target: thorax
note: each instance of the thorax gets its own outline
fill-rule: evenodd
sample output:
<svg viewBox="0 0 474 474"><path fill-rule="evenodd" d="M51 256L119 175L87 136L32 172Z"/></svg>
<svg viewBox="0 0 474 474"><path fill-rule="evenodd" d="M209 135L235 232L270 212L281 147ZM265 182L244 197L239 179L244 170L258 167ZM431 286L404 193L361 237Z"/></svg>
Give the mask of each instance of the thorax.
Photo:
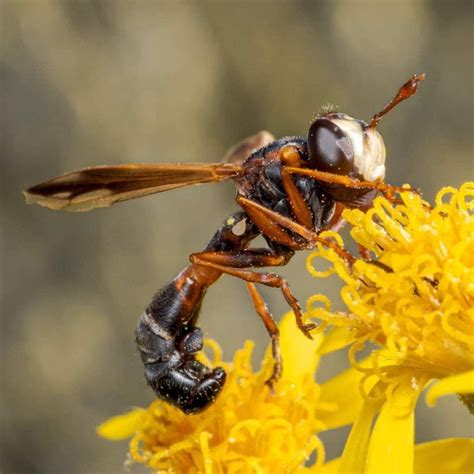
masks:
<svg viewBox="0 0 474 474"><path fill-rule="evenodd" d="M306 161L308 157L307 152L307 140L301 137L286 137L275 141L250 155L244 163L244 173L237 183L237 188L239 194L287 217L294 219L289 198L282 184L281 173L284 166L279 158L279 152L285 145L291 145L296 147L302 159ZM319 231L328 228L335 211L335 203L324 191L316 179L307 176L293 175L295 183L313 215L314 230Z"/></svg>

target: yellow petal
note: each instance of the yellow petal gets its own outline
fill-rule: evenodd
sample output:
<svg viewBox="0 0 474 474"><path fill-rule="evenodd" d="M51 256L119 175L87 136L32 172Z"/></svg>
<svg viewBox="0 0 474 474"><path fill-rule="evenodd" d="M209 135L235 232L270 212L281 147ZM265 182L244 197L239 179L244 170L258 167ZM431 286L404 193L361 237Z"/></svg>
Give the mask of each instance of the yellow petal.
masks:
<svg viewBox="0 0 474 474"><path fill-rule="evenodd" d="M474 393L474 370L444 378L437 383L430 387L426 394L426 401L429 406L434 406L438 398L446 395L458 393L461 394Z"/></svg>
<svg viewBox="0 0 474 474"><path fill-rule="evenodd" d="M423 443L415 446L414 465L414 474L472 474L474 471L474 440L466 438L452 438ZM336 458L324 464L319 470L314 471L323 474L337 474L340 470L341 458Z"/></svg>
<svg viewBox="0 0 474 474"><path fill-rule="evenodd" d="M306 337L298 328L296 324L294 314L291 312L285 315L279 324L280 332L280 337L281 353L283 361L283 369L282 378L289 380L296 384L300 383L304 378L315 373L319 360L318 350L324 337L322 334L314 334L312 340Z"/></svg>
<svg viewBox="0 0 474 474"><path fill-rule="evenodd" d="M326 334L319 349L319 353L322 355L339 350L354 341L354 337L353 333L344 327L336 327Z"/></svg>
<svg viewBox="0 0 474 474"><path fill-rule="evenodd" d="M330 429L340 427L354 422L358 415L364 402L359 390L359 384L364 374L352 368L342 372L321 385L319 404L323 405L328 407L328 411L324 411L319 414L321 421ZM360 364L366 366L368 358Z"/></svg>
<svg viewBox="0 0 474 474"><path fill-rule="evenodd" d="M417 445L415 449L414 474L472 474L474 471L474 440L465 438L453 438L434 441Z"/></svg>
<svg viewBox="0 0 474 474"><path fill-rule="evenodd" d="M366 400L363 405L358 418L354 424L345 446L338 472L341 474L364 474L366 455L368 447L371 428L373 419L379 410L381 403L370 400Z"/></svg>
<svg viewBox="0 0 474 474"><path fill-rule="evenodd" d="M136 408L124 414L113 417L109 419L97 427L96 430L101 437L114 441L122 440L131 437L141 425L142 418L147 411L141 408Z"/></svg>
<svg viewBox="0 0 474 474"><path fill-rule="evenodd" d="M371 435L366 464L365 474L397 474L401 473L408 474L413 472L414 446L414 410L408 408L413 403L414 391L410 386L400 386L393 392L391 397L387 400L382 408ZM407 407L404 414L401 414L400 407Z"/></svg>

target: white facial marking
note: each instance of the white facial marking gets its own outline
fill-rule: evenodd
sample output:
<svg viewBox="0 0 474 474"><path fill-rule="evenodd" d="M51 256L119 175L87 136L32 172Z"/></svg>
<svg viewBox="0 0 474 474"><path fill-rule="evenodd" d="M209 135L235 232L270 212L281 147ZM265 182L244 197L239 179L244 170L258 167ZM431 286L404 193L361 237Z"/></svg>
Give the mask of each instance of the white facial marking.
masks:
<svg viewBox="0 0 474 474"><path fill-rule="evenodd" d="M351 143L354 154L354 165L357 172L367 181L374 181L378 179L383 179L385 175L385 160L386 152L384 143L382 138L378 131L371 129L364 131L360 123L346 114L343 118L332 119L332 122L340 128L344 132ZM339 144L344 151L349 144L343 142Z"/></svg>
<svg viewBox="0 0 474 474"><path fill-rule="evenodd" d="M386 151L383 139L377 130L369 129L364 134L364 161L356 165L366 180L373 181L385 178L385 163Z"/></svg>
<svg viewBox="0 0 474 474"><path fill-rule="evenodd" d="M356 121L352 118L346 115L344 118L338 119L332 119L331 121L339 127L347 136L351 142L354 154L354 157L362 155L363 151L363 132L360 123Z"/></svg>

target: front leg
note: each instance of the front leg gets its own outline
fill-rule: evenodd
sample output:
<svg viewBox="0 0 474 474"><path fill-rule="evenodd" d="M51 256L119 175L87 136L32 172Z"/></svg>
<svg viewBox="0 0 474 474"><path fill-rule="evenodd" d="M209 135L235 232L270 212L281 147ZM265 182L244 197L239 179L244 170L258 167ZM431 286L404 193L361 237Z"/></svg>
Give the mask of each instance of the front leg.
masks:
<svg viewBox="0 0 474 474"><path fill-rule="evenodd" d="M296 165L301 162L300 154L297 148L291 145L287 145L280 150L279 157L283 164L281 175L281 181L296 220L300 224L309 229L314 229L313 216L311 211L300 192L291 174L287 172L287 167Z"/></svg>
<svg viewBox="0 0 474 474"><path fill-rule="evenodd" d="M317 233L278 213L254 201L248 199L242 196L237 196L236 201L243 209L265 236L271 240L296 250L308 249L313 248L318 242L323 245L332 249L351 266L356 259L350 253L331 240L319 237ZM298 241L287 232L287 230L303 238L304 242Z"/></svg>
<svg viewBox="0 0 474 474"><path fill-rule="evenodd" d="M343 175L339 175L307 168L287 167L286 170L287 173L308 176L312 177L324 183L340 185L347 188L364 189L375 189L382 193L389 201L394 202L398 201L394 194L405 192L410 192L419 194L418 190L411 188L405 188L393 186L382 182L383 181L363 181Z"/></svg>

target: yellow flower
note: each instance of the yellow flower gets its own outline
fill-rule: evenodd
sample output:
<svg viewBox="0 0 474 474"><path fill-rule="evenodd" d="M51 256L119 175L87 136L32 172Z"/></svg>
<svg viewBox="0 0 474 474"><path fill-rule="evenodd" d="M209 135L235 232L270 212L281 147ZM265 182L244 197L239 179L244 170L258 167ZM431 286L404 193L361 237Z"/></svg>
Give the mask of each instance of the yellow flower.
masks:
<svg viewBox="0 0 474 474"><path fill-rule="evenodd" d="M265 384L273 364L270 349L266 353L261 370L255 373L251 366L252 343L248 342L235 354L233 364L222 364L219 346L210 340L207 344L214 352L214 365L225 365L228 373L227 383L221 395L209 409L196 415L185 415L179 410L157 400L146 409L138 408L104 422L97 430L102 437L113 440L130 438L130 458L160 473L190 474L257 473L411 473L420 474L440 472L469 473L474 462L474 441L466 439L445 439L413 447L413 409L418 395L430 379L442 380L429 391L430 402L434 402L438 396L453 392L467 394L474 392L470 375L474 368L472 357L473 247L472 199L474 186L467 184L459 190L448 190L453 194L447 205L441 202L443 191L434 210L428 212L418 197L406 193L401 197L406 205L392 206L384 199L376 200L374 210L365 215L354 210L344 216L353 226L353 236L376 255L379 263L356 262L352 270L330 250L319 248L316 254L328 258L346 283L342 295L351 313L331 313L328 299L320 295L313 297L309 303L323 302L327 308L310 308L309 315L319 317L336 326L325 336L318 332L311 342L299 332L291 314L285 316L280 327L284 373L273 394ZM352 343L351 360L357 370L348 369L322 385L313 379L321 356ZM324 447L317 433L355 422L342 457L325 463ZM363 361L356 361L355 354L368 340L377 343L382 348ZM306 461L316 452L316 462L309 466ZM378 419L372 431L372 421L378 414Z"/></svg>
<svg viewBox="0 0 474 474"><path fill-rule="evenodd" d="M352 365L362 373L361 389L365 402L353 427L338 468L340 472L388 473L413 472L414 460L414 409L418 396L430 380L437 379L427 392L427 402L432 406L441 395L460 393L468 406L473 404L474 382L474 183L466 183L460 189L446 188L438 193L435 207L429 210L418 195L401 193L402 204L394 205L384 198L377 198L372 209L365 214L358 210L345 211L344 218L352 225L351 234L357 243L370 250L376 259L372 263L358 259L351 269L332 249L320 247L308 258L308 268L314 276L325 276L334 271L346 283L340 294L349 311L332 313L328 299L320 295L313 296L308 303L309 314L337 327L348 329L356 339L349 352ZM356 354L369 341L381 347L363 362L356 361ZM329 271L319 272L313 266L314 257L323 257L334 264ZM315 302L323 302L325 307L314 307ZM372 420L378 413L378 418L372 430ZM332 235L338 242L342 244L339 235Z"/></svg>
<svg viewBox="0 0 474 474"><path fill-rule="evenodd" d="M243 349L236 352L233 365L224 364L228 372L227 381L222 393L214 404L204 412L194 415L185 415L179 410L159 400L153 402L147 410L139 408L109 420L98 427L98 434L112 441L131 437L130 454L133 461L144 464L160 473L294 473L313 472L323 465L325 456L323 444L317 436L317 432L351 423L364 402L357 389L361 376L351 369L322 385L315 383L314 376L321 354L336 350L347 343L347 337L338 330L326 336L319 334L310 342L296 327L293 314L288 314L280 325L283 374L273 394L265 384L271 372L273 362L270 349L266 353L260 372L254 373L251 366L252 343L248 340ZM214 365L222 365L220 350L215 342L207 341L214 353ZM316 463L311 467L305 467L305 462L316 451ZM352 403L346 402L349 395Z"/></svg>

